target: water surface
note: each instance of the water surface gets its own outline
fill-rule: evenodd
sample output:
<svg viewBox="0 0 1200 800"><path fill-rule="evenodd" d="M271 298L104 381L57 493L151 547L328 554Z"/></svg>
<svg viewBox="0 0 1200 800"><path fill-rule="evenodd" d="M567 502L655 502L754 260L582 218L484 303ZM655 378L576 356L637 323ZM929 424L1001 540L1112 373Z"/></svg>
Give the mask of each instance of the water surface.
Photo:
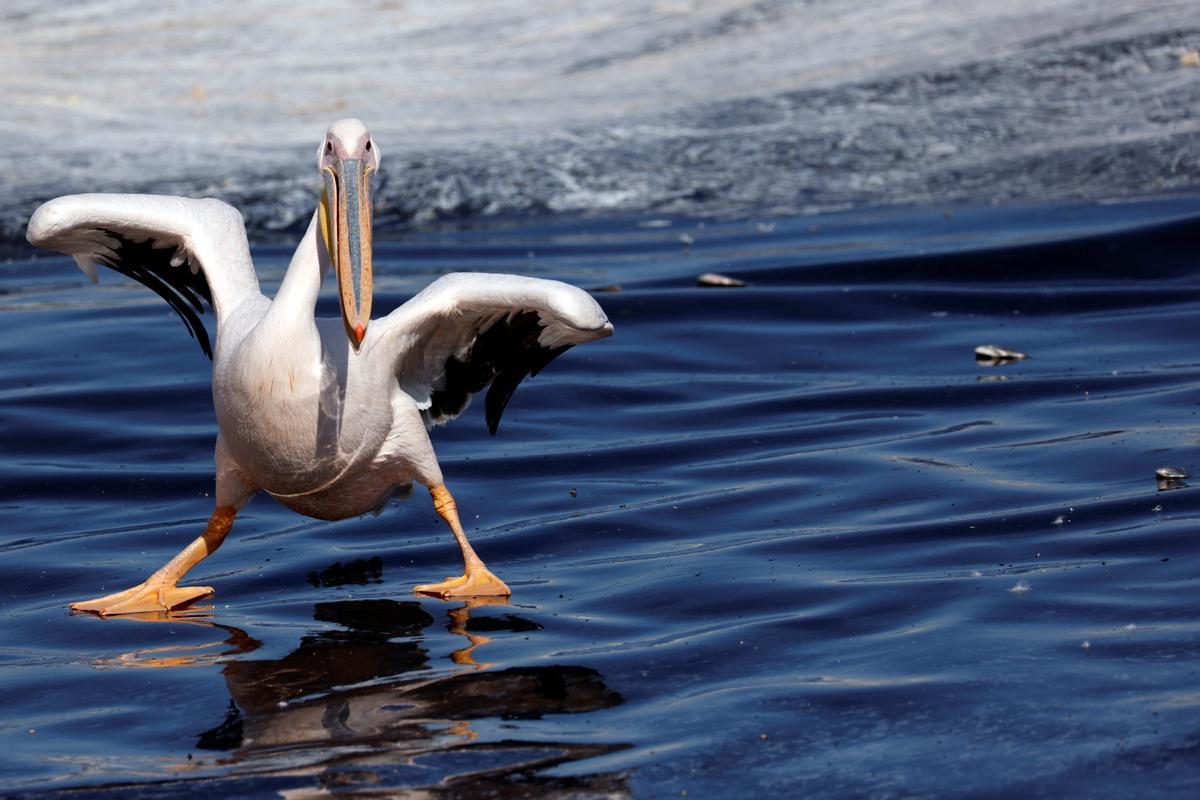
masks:
<svg viewBox="0 0 1200 800"><path fill-rule="evenodd" d="M473 542L515 592L509 604L471 605L412 596L411 585L452 573L458 553L424 495L391 504L382 515L333 523L303 519L260 496L243 512L228 543L189 578L218 588L212 609L164 621L71 616L64 604L137 582L196 534L211 509L213 423L208 364L172 312L147 290L109 273L93 288L66 258L24 256L0 268L0 554L4 623L0 631L0 785L9 795L135 796L308 796L320 789L345 797L420 787L435 797L881 796L1194 796L1200 786L1197 494L1186 482L1158 485L1157 466L1200 470L1200 368L1193 323L1200 310L1200 197L1189 195L1122 203L858 212L713 224L655 215L410 234L377 244L378 310L386 312L444 270L481 269L555 277L597 290L617 335L571 351L517 391L496 437L487 436L480 403L433 438ZM972 349L991 342L1032 355L1001 367L977 364ZM277 282L290 252L266 246L254 252L268 286ZM694 277L712 270L743 278L745 289L697 288Z"/></svg>

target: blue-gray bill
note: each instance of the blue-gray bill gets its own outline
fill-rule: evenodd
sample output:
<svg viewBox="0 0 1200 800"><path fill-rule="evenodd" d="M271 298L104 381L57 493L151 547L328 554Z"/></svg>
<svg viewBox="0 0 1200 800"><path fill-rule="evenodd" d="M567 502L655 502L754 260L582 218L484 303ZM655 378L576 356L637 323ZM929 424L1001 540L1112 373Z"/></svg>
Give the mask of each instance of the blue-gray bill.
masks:
<svg viewBox="0 0 1200 800"><path fill-rule="evenodd" d="M347 335L356 352L361 347L370 319L372 296L372 259L371 210L369 188L370 165L367 161L356 159L338 159L333 167L321 170L326 185L322 200L322 231L338 285L341 312Z"/></svg>

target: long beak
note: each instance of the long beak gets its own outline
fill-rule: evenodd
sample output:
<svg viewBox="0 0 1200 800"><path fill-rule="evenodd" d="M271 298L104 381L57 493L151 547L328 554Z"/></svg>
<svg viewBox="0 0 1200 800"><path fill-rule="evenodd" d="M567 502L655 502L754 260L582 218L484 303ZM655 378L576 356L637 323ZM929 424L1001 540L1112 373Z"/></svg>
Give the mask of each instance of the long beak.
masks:
<svg viewBox="0 0 1200 800"><path fill-rule="evenodd" d="M321 226L327 249L334 267L339 290L341 311L347 335L356 353L360 350L370 319L372 297L371 210L368 180L370 171L367 162L356 159L338 159L333 166L322 169L325 187L321 200Z"/></svg>

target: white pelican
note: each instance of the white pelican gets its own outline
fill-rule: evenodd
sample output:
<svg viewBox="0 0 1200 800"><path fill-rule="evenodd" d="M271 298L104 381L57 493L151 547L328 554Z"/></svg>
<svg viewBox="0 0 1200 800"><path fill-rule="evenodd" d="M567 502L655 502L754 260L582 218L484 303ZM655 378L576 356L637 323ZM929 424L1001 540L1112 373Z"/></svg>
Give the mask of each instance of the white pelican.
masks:
<svg viewBox="0 0 1200 800"><path fill-rule="evenodd" d="M223 202L166 196L99 194L64 196L41 205L31 219L26 234L30 243L71 255L94 282L100 262L147 285L172 305L213 362L213 398L217 419L215 508L202 535L138 586L69 607L102 615L172 610L213 594L213 588L177 586L184 574L223 543L238 512L257 491L266 492L288 508L312 517L334 521L376 510L417 481L429 488L436 511L448 524L463 554L465 574L413 589L434 596L508 596L509 587L489 571L468 542L429 439L428 429L463 412L471 396L487 387L486 420L492 434L516 385L573 345L611 335L612 327L599 305L584 291L560 282L518 276L464 273L442 276L388 316L371 323L372 288L370 178L381 156L365 125L356 119L343 119L331 125L317 152L325 190L273 300L260 293L240 212ZM314 319L318 291L332 263L340 297L341 319ZM216 347L211 349L201 318L203 300L211 304L216 320Z"/></svg>

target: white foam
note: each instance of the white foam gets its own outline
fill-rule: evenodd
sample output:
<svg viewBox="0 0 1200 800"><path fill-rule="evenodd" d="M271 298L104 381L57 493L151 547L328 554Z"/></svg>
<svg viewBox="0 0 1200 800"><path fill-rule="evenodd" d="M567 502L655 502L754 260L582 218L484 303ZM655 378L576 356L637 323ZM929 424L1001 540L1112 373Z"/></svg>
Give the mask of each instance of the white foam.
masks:
<svg viewBox="0 0 1200 800"><path fill-rule="evenodd" d="M286 0L215 0L201 4L132 0L45 3L40 0L9 0L0 14L1 165L10 197L40 199L66 191L152 189L224 196L228 183L252 175L263 193L263 175L308 175L311 149L334 118L360 116L398 169L405 154L489 146L487 186L471 185L481 208L493 197L515 209L531 180L519 170L506 172L503 154L553 141L556 155L524 162L572 179L538 189L530 205L561 209L626 208L727 185L759 160L753 152L723 155L729 175L700 172L659 175L631 170L617 157L580 158L606 147L619 154L624 142L672 141L667 158L689 159L673 142L784 140L797 136L827 140L850 154L862 130L881 123L927 126L930 113L954 115L957 109L878 99L859 108L839 102L811 110L801 99L778 103L771 98L916 74L943 74L968 64L997 59L1028 60L1031 54L1194 26L1194 0L1013 0L1001 4L992 0L880 0L871 4L821 0L797 5L726 0L644 3L635 1L503 0L483 4L414 0L400 4L331 0L310 6ZM1053 117L1071 130L1053 138L1059 147L1119 129L1136 141L1138 121L1123 103L1112 102ZM830 203L868 191L878 203L913 179L849 166L812 191L831 193ZM940 165L1017 155L992 138L983 154L976 143L933 136L915 144L916 162L932 153ZM780 193L759 203L787 203L815 181L802 169L788 176L771 167L761 178ZM971 91L952 99L971 115L991 108L1003 123L1015 100ZM763 99L757 114L731 112L725 120L671 113L714 103ZM1128 88L1141 101L1196 77L1190 73ZM872 142L872 147L895 157L887 142ZM747 198L762 197L763 187L748 186ZM433 173L444 177L454 158Z"/></svg>

